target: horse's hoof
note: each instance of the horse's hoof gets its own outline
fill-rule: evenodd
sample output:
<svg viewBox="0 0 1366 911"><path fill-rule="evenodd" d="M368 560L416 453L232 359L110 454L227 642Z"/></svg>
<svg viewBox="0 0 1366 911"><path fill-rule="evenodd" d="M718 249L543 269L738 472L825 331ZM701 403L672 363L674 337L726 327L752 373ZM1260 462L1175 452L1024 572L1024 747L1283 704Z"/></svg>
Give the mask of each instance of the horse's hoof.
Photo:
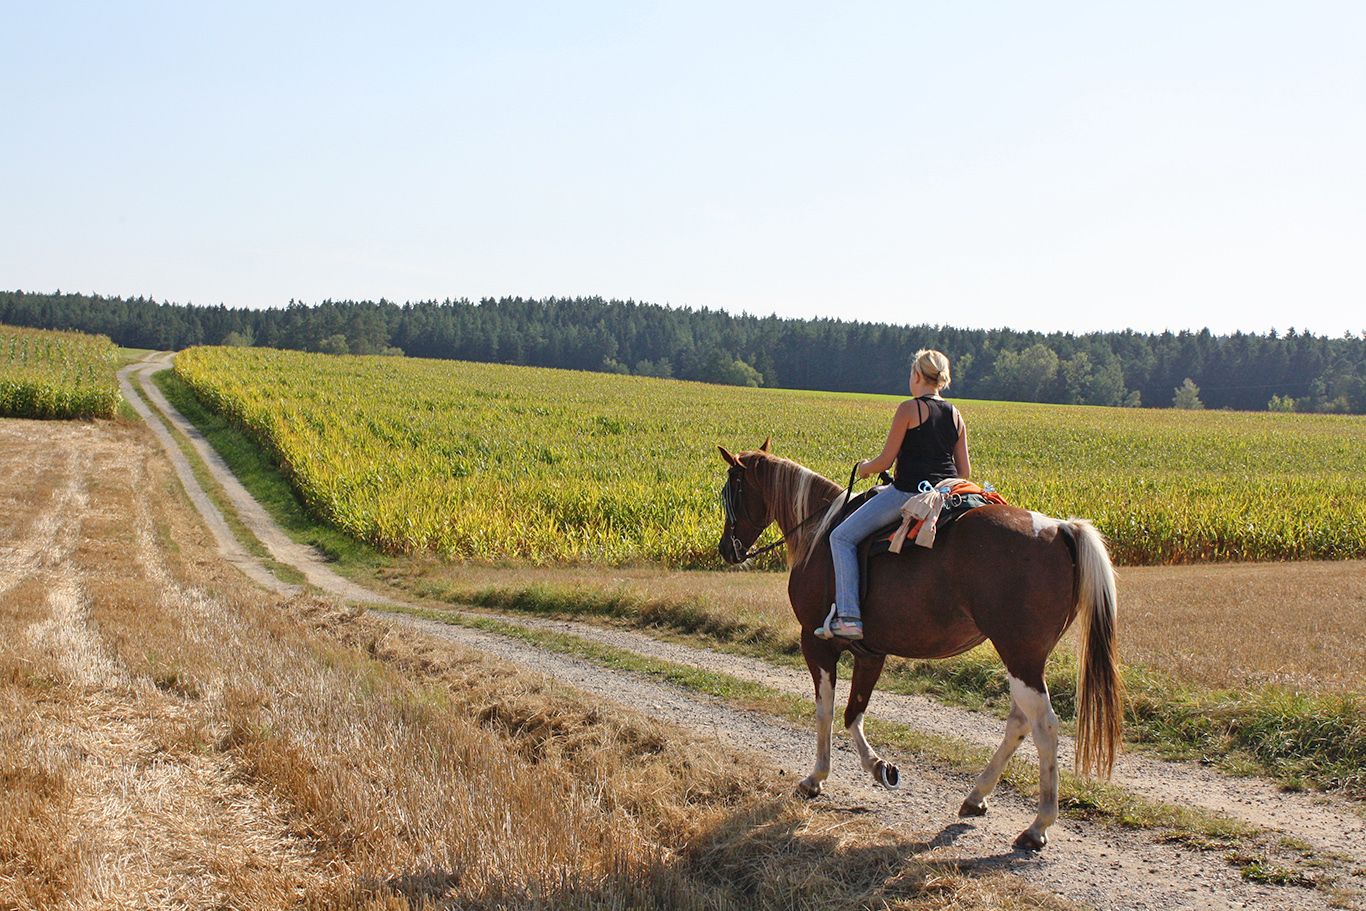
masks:
<svg viewBox="0 0 1366 911"><path fill-rule="evenodd" d="M899 786L899 771L896 766L879 759L875 767L876 777L885 788L890 789L897 789Z"/></svg>
<svg viewBox="0 0 1366 911"><path fill-rule="evenodd" d="M965 799L958 812L960 818L985 816L987 813L987 806L984 802L980 804L975 804Z"/></svg>
<svg viewBox="0 0 1366 911"><path fill-rule="evenodd" d="M1036 834L1031 830L1025 830L1015 841L1013 846L1017 849L1032 851L1039 851L1043 849L1046 844L1047 840L1046 836L1042 834Z"/></svg>
<svg viewBox="0 0 1366 911"><path fill-rule="evenodd" d="M797 784L796 790L799 795L809 799L819 796L823 787L820 782L813 782L809 779L804 779Z"/></svg>

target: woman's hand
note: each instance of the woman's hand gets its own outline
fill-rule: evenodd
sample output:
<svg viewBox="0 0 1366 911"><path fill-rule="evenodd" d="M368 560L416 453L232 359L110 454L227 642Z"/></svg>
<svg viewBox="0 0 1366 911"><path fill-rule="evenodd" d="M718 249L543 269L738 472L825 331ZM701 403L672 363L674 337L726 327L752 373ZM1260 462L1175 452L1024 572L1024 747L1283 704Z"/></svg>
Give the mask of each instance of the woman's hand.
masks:
<svg viewBox="0 0 1366 911"><path fill-rule="evenodd" d="M857 475L860 480L865 479L875 473L872 463L866 460L862 460L858 463L857 470Z"/></svg>

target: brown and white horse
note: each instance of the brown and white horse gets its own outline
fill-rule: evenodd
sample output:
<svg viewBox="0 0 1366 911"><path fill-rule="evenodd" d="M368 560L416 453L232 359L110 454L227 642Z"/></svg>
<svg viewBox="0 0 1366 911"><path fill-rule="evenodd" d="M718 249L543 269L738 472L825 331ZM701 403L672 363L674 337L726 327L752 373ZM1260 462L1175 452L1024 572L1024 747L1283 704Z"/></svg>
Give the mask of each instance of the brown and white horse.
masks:
<svg viewBox="0 0 1366 911"><path fill-rule="evenodd" d="M1003 741L961 806L959 816L981 816L1007 762L1027 733L1032 733L1040 761L1040 792L1037 819L1015 840L1016 847L1039 850L1058 814L1058 724L1043 677L1047 658L1074 619L1082 619L1077 702L1076 765L1084 772L1098 771L1108 776L1120 747L1123 697L1116 658L1114 573L1103 538L1087 520L1059 520L1013 506L988 505L966 512L932 548L909 546L901 554L884 553L869 559L862 611L865 637L860 644L816 637L834 598L833 568L826 531L843 504L844 492L837 484L796 463L770 454L768 440L760 449L734 455L720 448L730 468L723 494L727 519L718 551L728 563L744 563L762 532L775 521L784 535L790 571L788 590L791 606L801 626L801 647L816 688L817 754L814 769L798 786L808 796L818 795L829 773L837 662L845 649L854 651L852 684L843 720L865 770L886 787L897 787L900 773L871 749L863 732L863 718L887 654L919 659L950 658L990 639L1008 671L1012 704Z"/></svg>

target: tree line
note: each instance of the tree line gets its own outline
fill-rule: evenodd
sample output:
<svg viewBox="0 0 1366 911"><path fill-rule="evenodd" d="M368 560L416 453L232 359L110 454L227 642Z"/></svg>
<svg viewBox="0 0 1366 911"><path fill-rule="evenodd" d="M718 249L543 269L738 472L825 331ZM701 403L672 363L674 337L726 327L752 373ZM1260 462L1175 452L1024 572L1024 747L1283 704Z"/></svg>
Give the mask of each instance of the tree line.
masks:
<svg viewBox="0 0 1366 911"><path fill-rule="evenodd" d="M146 298L0 291L0 324L99 333L126 347L177 350L195 345L255 345L336 354L389 354L626 373L741 385L898 394L906 390L911 357L919 348L938 348L952 359L956 397L1073 404L1366 413L1366 332L1333 338L1290 330L1215 336L1208 330L1143 334L1132 331L1077 334L896 325L831 319L802 320L597 298L446 300L398 304L387 301L327 301L259 310L161 302Z"/></svg>

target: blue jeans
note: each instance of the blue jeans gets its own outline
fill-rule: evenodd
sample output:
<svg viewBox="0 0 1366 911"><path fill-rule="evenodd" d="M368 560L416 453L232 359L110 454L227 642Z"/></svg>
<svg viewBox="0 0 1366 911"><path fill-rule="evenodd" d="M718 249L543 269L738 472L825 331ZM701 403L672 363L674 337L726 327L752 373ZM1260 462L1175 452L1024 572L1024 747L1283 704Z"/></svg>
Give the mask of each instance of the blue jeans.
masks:
<svg viewBox="0 0 1366 911"><path fill-rule="evenodd" d="M889 485L868 501L832 531L830 538L836 581L836 603L838 616L851 619L861 619L859 599L859 570L856 549L862 540L884 526L901 519L901 508L914 494Z"/></svg>

